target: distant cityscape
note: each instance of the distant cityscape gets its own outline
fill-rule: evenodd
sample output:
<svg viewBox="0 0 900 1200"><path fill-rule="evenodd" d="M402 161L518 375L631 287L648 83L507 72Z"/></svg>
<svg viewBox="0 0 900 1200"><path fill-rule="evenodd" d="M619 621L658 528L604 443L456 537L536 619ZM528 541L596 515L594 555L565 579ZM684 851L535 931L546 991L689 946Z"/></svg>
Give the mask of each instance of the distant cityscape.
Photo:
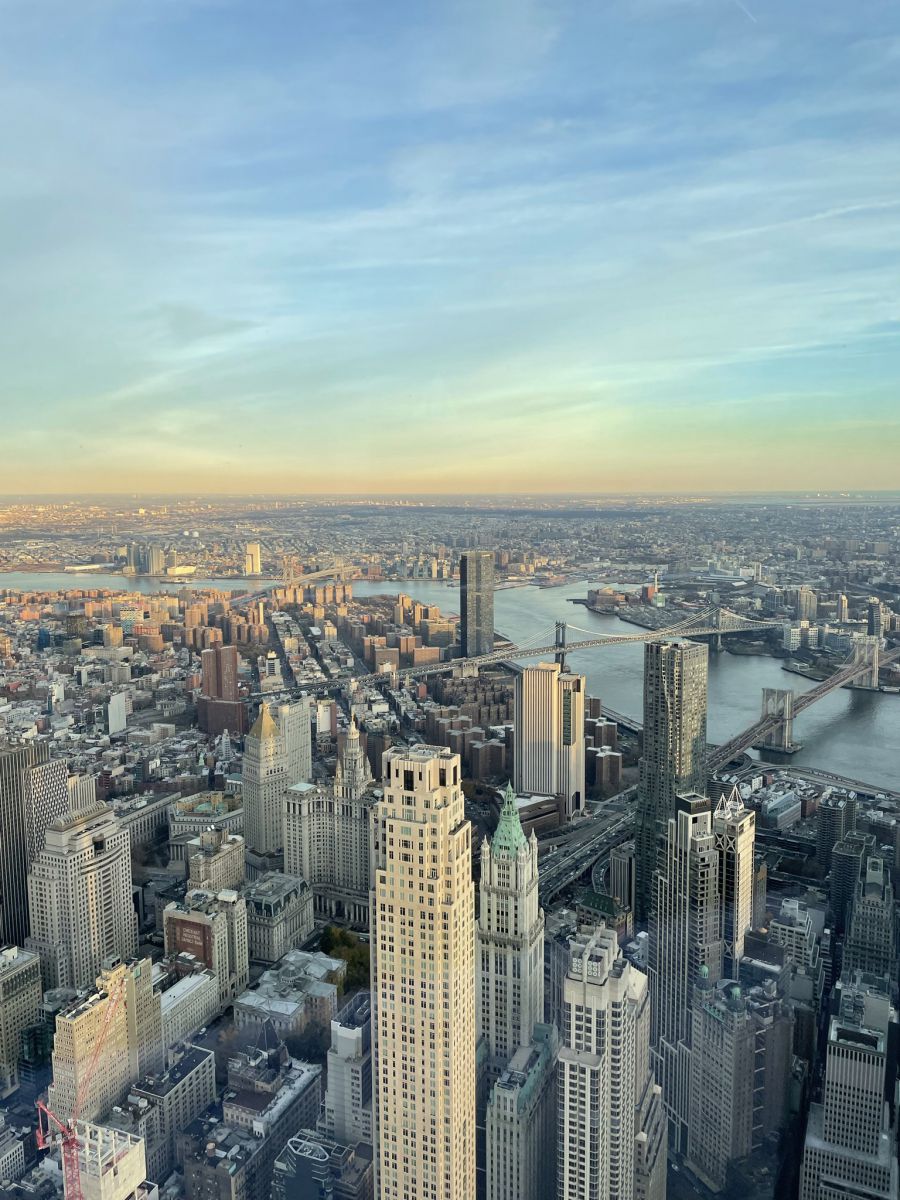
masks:
<svg viewBox="0 0 900 1200"><path fill-rule="evenodd" d="M899 796L900 792L900 501L884 499L647 498L478 501L220 500L3 502L0 526L0 1200L657 1200L692 1197L897 1198ZM860 728L875 727L883 759L861 750Z"/></svg>

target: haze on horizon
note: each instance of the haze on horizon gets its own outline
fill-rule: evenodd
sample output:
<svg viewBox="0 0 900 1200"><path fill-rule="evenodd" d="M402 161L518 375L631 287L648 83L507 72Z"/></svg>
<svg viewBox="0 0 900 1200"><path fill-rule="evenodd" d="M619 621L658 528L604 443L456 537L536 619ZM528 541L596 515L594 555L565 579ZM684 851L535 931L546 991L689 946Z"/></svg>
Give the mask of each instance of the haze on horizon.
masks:
<svg viewBox="0 0 900 1200"><path fill-rule="evenodd" d="M879 0L627 0L504 0L431 3L295 0L5 0L0 51L5 123L0 161L1 488L8 493L569 493L786 491L897 488L900 370L900 8Z"/></svg>

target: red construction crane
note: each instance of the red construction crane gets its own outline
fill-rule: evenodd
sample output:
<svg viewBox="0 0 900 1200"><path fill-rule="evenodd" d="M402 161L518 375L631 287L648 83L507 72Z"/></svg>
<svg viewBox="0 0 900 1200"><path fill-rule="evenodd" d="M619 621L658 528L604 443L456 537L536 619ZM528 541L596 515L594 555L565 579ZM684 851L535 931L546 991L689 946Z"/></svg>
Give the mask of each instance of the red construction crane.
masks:
<svg viewBox="0 0 900 1200"><path fill-rule="evenodd" d="M88 1065L77 1092L69 1120L65 1123L50 1109L42 1098L37 1101L39 1120L36 1134L38 1147L43 1150L51 1149L56 1141L60 1145L63 1171L65 1200L84 1200L79 1168L78 1153L80 1146L77 1131L77 1123L82 1105L95 1071L110 1028L112 1018L124 991L126 978L124 972L108 994L108 1000L99 1032Z"/></svg>

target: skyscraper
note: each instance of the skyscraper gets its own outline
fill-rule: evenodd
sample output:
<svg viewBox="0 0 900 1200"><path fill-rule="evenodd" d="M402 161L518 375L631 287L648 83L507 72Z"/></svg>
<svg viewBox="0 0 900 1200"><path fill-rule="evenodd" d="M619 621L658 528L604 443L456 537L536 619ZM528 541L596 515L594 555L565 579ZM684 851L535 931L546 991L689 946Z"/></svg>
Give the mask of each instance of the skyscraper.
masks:
<svg viewBox="0 0 900 1200"><path fill-rule="evenodd" d="M246 730L246 710L239 694L238 669L238 652L235 646L216 645L201 652L202 679L201 684L201 694L197 702L198 723L204 732L217 735L227 730L240 735Z"/></svg>
<svg viewBox="0 0 900 1200"><path fill-rule="evenodd" d="M132 896L130 836L107 805L97 801L93 805L55 819L46 830L44 847L35 858L28 880L31 933L25 944L40 955L45 987L89 987L108 958L131 958L137 950L137 918Z"/></svg>
<svg viewBox="0 0 900 1200"><path fill-rule="evenodd" d="M660 844L649 930L649 974L652 997L652 1037L654 1073L661 1086L670 1125L670 1139L677 1150L683 1152L688 1118L687 1107L691 1028L691 1007L695 983L704 968L712 984L722 976L723 954L719 853L712 826L709 799L696 793L676 797L676 813L667 821L666 836Z"/></svg>
<svg viewBox="0 0 900 1200"><path fill-rule="evenodd" d="M544 917L538 899L538 845L534 834L527 840L522 828L512 787L507 786L498 825L493 837L482 842L479 900L477 963L479 991L478 1032L487 1042L489 1083L494 1083L518 1048L530 1045L535 1024L542 1021L544 973L543 948Z"/></svg>
<svg viewBox="0 0 900 1200"><path fill-rule="evenodd" d="M745 934L752 928L755 872L754 854L755 838L755 812L745 808L736 787L729 796L721 798L713 816L713 829L719 856L719 887L721 902L724 972L730 979L737 979L739 963L742 956Z"/></svg>
<svg viewBox="0 0 900 1200"><path fill-rule="evenodd" d="M262 703L256 722L246 737L242 773L242 786L244 817L244 836L247 850L261 856L277 854L283 846L283 800L287 785L286 759L284 738L266 703Z"/></svg>
<svg viewBox="0 0 900 1200"><path fill-rule="evenodd" d="M707 747L706 734L708 651L705 644L682 640L647 643L645 648L643 722L643 749L640 766L636 836L636 917L646 921L652 897L652 880L657 860L657 840L665 834L666 822L675 809L675 797L681 793L705 794L707 779Z"/></svg>
<svg viewBox="0 0 900 1200"><path fill-rule="evenodd" d="M692 1169L714 1192L724 1189L730 1162L747 1157L762 1141L763 1137L780 1129L786 1121L792 1053L792 1021L772 982L745 992L732 980L721 980L714 986L702 968L693 999L690 1065L690 1086L687 1158Z"/></svg>
<svg viewBox="0 0 900 1200"><path fill-rule="evenodd" d="M312 754L311 715L308 701L303 698L299 701L280 704L276 711L277 724L284 741L285 759L286 785L290 786L298 782L308 782L312 777Z"/></svg>
<svg viewBox="0 0 900 1200"><path fill-rule="evenodd" d="M29 933L28 872L35 856L42 847L47 826L56 818L64 814L68 808L67 769L64 760L49 761L49 746L44 742L30 742L25 744L0 747L0 942L23 946Z"/></svg>
<svg viewBox="0 0 900 1200"><path fill-rule="evenodd" d="M571 960L564 986L564 1030L558 1070L559 1099L557 1196L562 1200L661 1200L665 1195L666 1167L666 1131L660 1096L650 1068L650 999L647 977L622 958L614 931L601 927L583 929L571 942Z"/></svg>
<svg viewBox="0 0 900 1200"><path fill-rule="evenodd" d="M366 990L356 994L331 1023L331 1043L327 1057L327 1084L319 1126L320 1131L340 1144L354 1146L360 1143L371 1145L373 1140L371 1005L371 994Z"/></svg>
<svg viewBox="0 0 900 1200"><path fill-rule="evenodd" d="M42 986L39 957L34 953L15 946L0 948L0 1099L4 1099L17 1088L19 1080L18 1066L22 1052L21 1040L24 1030L38 1022L42 997Z"/></svg>
<svg viewBox="0 0 900 1200"><path fill-rule="evenodd" d="M475 1193L475 940L474 887L471 875L471 827L466 819L460 780L460 759L447 748L418 745L408 749L392 748L383 755L384 794L373 810L373 876L371 898L375 1130L379 1200L471 1200Z"/></svg>
<svg viewBox="0 0 900 1200"><path fill-rule="evenodd" d="M461 553L460 560L460 640L462 656L469 657L492 653L494 646L494 556L492 551L471 550Z"/></svg>
<svg viewBox="0 0 900 1200"><path fill-rule="evenodd" d="M897 929L893 888L888 868L880 857L868 857L862 878L858 882L850 914L848 931L844 949L843 972L863 972L886 979L888 987L896 988L897 950Z"/></svg>
<svg viewBox="0 0 900 1200"><path fill-rule="evenodd" d="M557 1159L557 1061L559 1049L559 1036L555 1026L540 1023L535 1026L531 1043L517 1050L491 1090L486 1114L486 1200L552 1200L556 1189Z"/></svg>
<svg viewBox="0 0 900 1200"><path fill-rule="evenodd" d="M71 1115L77 1095L81 1095L80 1116L86 1121L106 1115L111 1107L122 1099L128 1087L148 1072L162 1069L162 1053L160 998L152 986L152 965L149 959L123 961L112 958L98 974L96 988L69 1009L57 1015L52 1058L53 1081L49 1091L50 1108L64 1119ZM97 1039L105 1029L104 1044L96 1069L90 1072Z"/></svg>
<svg viewBox="0 0 900 1200"><path fill-rule="evenodd" d="M259 543L247 543L245 551L244 570L244 574L248 576L257 576L261 574L261 547Z"/></svg>
<svg viewBox="0 0 900 1200"><path fill-rule="evenodd" d="M313 890L315 908L319 915L346 921L357 926L368 926L370 875L370 844L369 813L374 800L372 775L356 722L353 718L349 730L339 747L333 789L301 782L287 789L283 806L285 868L288 873L303 876Z"/></svg>
<svg viewBox="0 0 900 1200"><path fill-rule="evenodd" d="M585 801L584 711L585 676L563 672L559 663L539 663L531 666L515 668L514 786L518 794L560 795L563 799L565 817L569 819L583 809Z"/></svg>
<svg viewBox="0 0 900 1200"><path fill-rule="evenodd" d="M885 1096L885 1080L889 1057L889 1042L896 1031L896 1015L887 996L859 981L842 989L839 1012L829 1023L823 1102L810 1105L801 1173L799 1200L835 1200L839 1197L857 1196L882 1200L895 1200L899 1192L895 1134Z"/></svg>

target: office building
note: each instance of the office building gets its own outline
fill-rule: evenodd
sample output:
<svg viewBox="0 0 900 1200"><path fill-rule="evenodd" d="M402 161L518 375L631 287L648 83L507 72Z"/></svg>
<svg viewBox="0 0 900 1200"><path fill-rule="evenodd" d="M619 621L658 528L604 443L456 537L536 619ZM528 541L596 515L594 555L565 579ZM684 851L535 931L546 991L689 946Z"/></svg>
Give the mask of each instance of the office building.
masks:
<svg viewBox="0 0 900 1200"><path fill-rule="evenodd" d="M889 1043L896 1035L896 1015L887 996L861 983L842 989L839 1013L829 1021L823 1101L810 1106L801 1172L799 1200L843 1200L848 1196L871 1200L896 1200L898 1193L898 1169L896 1151L896 1132L885 1097L886 1074L890 1055Z"/></svg>
<svg viewBox="0 0 900 1200"><path fill-rule="evenodd" d="M729 978L737 980L740 960L743 955L744 935L753 927L753 914L755 871L754 855L755 837L755 812L745 808L736 787L731 794L720 799L713 816L713 830L719 855L719 891L721 902L723 950L724 955L723 972Z"/></svg>
<svg viewBox="0 0 900 1200"><path fill-rule="evenodd" d="M584 727L585 676L563 672L559 663L540 663L515 669L514 787L519 795L561 796L566 820L581 812L585 803L585 760Z"/></svg>
<svg viewBox="0 0 900 1200"><path fill-rule="evenodd" d="M660 1084L669 1121L671 1143L676 1151L683 1152L687 1127L687 1102L690 1059L691 1009L695 983L704 967L712 984L718 981L723 972L723 952L719 858L708 799L695 793L676 797L676 813L668 819L665 839L661 842L649 928L648 963L651 994L653 1070Z"/></svg>
<svg viewBox="0 0 900 1200"><path fill-rule="evenodd" d="M665 1196L666 1134L660 1094L650 1067L650 998L647 977L622 958L614 931L601 927L585 927L571 942L571 960L565 983L563 1044L559 1052L558 1093L557 1197L562 1200L632 1200L637 1197L658 1200Z"/></svg>
<svg viewBox="0 0 900 1200"><path fill-rule="evenodd" d="M304 698L298 701L278 705L275 715L284 743L286 781L287 787L300 782L308 782L312 777L312 738L311 713L308 701Z"/></svg>
<svg viewBox="0 0 900 1200"><path fill-rule="evenodd" d="M470 550L462 553L460 559L460 640L462 657L471 657L492 653L494 646L494 555L492 551Z"/></svg>
<svg viewBox="0 0 900 1200"><path fill-rule="evenodd" d="M124 1098L128 1088L146 1074L161 1070L163 1055L160 1000L153 990L151 961L145 960L112 961L99 973L95 989L56 1016L52 1058L53 1080L48 1093L49 1106L63 1120L72 1115L76 1097L81 1097L80 1115L83 1120L92 1120L105 1116L112 1106ZM103 1036L102 1060L99 1069L91 1070L96 1043Z"/></svg>
<svg viewBox="0 0 900 1200"><path fill-rule="evenodd" d="M163 1181L182 1163L177 1152L178 1134L216 1100L215 1059L214 1052L198 1046L190 1046L172 1053L172 1062L164 1072L145 1076L129 1090L126 1100L103 1119L106 1127L139 1136L144 1140L148 1175L152 1180Z"/></svg>
<svg viewBox="0 0 900 1200"><path fill-rule="evenodd" d="M764 1137L781 1129L787 1120L792 1046L792 1020L776 992L774 981L745 993L732 979L713 984L702 968L693 999L690 1061L687 1160L692 1171L715 1193L725 1189L729 1166L759 1148Z"/></svg>
<svg viewBox="0 0 900 1200"><path fill-rule="evenodd" d="M17 1089L19 1082L19 1063L22 1052L22 1038L24 1031L38 1021L43 997L39 958L36 954L15 946L0 948L0 1100L4 1099Z"/></svg>
<svg viewBox="0 0 900 1200"><path fill-rule="evenodd" d="M704 644L682 639L647 644L645 648L643 713L643 748L640 763L636 831L636 916L639 921L647 920L653 893L653 877L657 860L657 842L665 836L667 820L674 813L676 796L683 793L705 794L707 779L707 736L706 732L708 651Z"/></svg>
<svg viewBox="0 0 900 1200"><path fill-rule="evenodd" d="M201 694L197 702L198 724L203 731L217 736L227 731L241 735L246 731L246 709L239 692L239 658L236 646L217 645L201 651Z"/></svg>
<svg viewBox="0 0 900 1200"><path fill-rule="evenodd" d="M856 797L831 793L821 799L816 815L817 838L816 857L823 871L827 873L831 868L833 848L849 833L855 829L857 809Z"/></svg>
<svg viewBox="0 0 900 1200"><path fill-rule="evenodd" d="M369 813L374 800L372 775L356 722L353 718L349 729L339 747L333 788L304 783L295 784L287 790L283 804L285 870L306 880L312 890L316 915L363 928L368 927L370 872Z"/></svg>
<svg viewBox="0 0 900 1200"><path fill-rule="evenodd" d="M374 1200L374 1168L371 1145L350 1146L339 1143L324 1133L305 1129L290 1140L275 1160L272 1181L271 1200Z"/></svg>
<svg viewBox="0 0 900 1200"><path fill-rule="evenodd" d="M249 953L253 962L276 963L291 949L300 947L313 933L314 923L312 894L304 878L274 872L261 875L244 889L244 898L246 905Z"/></svg>
<svg viewBox="0 0 900 1200"><path fill-rule="evenodd" d="M183 902L175 901L167 905L163 914L164 947L167 955L190 954L215 975L218 984L220 1009L224 1009L246 989L249 979L249 952L247 906L244 898L237 891L226 889L215 893L199 890L189 891Z"/></svg>
<svg viewBox="0 0 900 1200"><path fill-rule="evenodd" d="M543 1020L543 955L544 917L538 898L538 843L534 834L526 838L519 818L516 796L508 784L504 797L499 821L493 837L482 842L477 941L478 1013L478 1035L486 1040L488 1083L494 1083L518 1049L531 1045L534 1026Z"/></svg>
<svg viewBox="0 0 900 1200"><path fill-rule="evenodd" d="M870 597L867 602L866 610L867 620L867 635L880 639L884 636L884 613L881 601L876 597Z"/></svg>
<svg viewBox="0 0 900 1200"><path fill-rule="evenodd" d="M258 576L262 574L261 557L261 547L259 543L248 543L245 550L244 567L244 574L248 576Z"/></svg>
<svg viewBox="0 0 900 1200"><path fill-rule="evenodd" d="M833 847L829 885L829 900L836 932L843 933L846 929L854 900L869 857L877 853L875 836L853 828Z"/></svg>
<svg viewBox="0 0 900 1200"><path fill-rule="evenodd" d="M475 1193L475 1099L476 1061L474 888L471 871L471 827L465 817L459 757L447 748L418 745L408 749L390 748L383 757L384 795L373 809L373 872L371 901L376 1175L379 1200L471 1200Z"/></svg>
<svg viewBox="0 0 900 1200"><path fill-rule="evenodd" d="M212 827L202 831L197 839L198 849L188 851L188 886L191 890L200 889L211 891L240 887L244 880L245 864L245 843L241 835L228 833L225 829Z"/></svg>
<svg viewBox="0 0 900 1200"><path fill-rule="evenodd" d="M283 736L267 705L263 702L256 721L246 738L242 772L242 791L244 814L244 838L248 852L261 856L277 856L283 845L283 824L282 807L287 784L286 757Z"/></svg>
<svg viewBox="0 0 900 1200"><path fill-rule="evenodd" d="M68 807L67 770L64 761L50 762L48 744L44 742L0 746L0 942L23 946L29 933L29 915L27 875L35 856L42 847L46 828L52 821L66 812Z"/></svg>
<svg viewBox="0 0 900 1200"><path fill-rule="evenodd" d="M39 954L45 988L81 988L90 986L107 958L133 958L137 948L137 918L132 896L130 838L108 806L100 802L58 818L47 827L43 849L36 855L28 879L31 934L25 945Z"/></svg>
<svg viewBox="0 0 900 1200"><path fill-rule="evenodd" d="M556 1193L557 1093L557 1062L559 1042L557 1028L539 1023L533 1029L533 1041L517 1049L490 1092L486 1116L486 1200L550 1200Z"/></svg>
<svg viewBox="0 0 900 1200"><path fill-rule="evenodd" d="M373 1144L371 993L362 991L357 993L331 1022L331 1043L327 1057L327 1084L319 1128L324 1135L340 1144L354 1146L360 1143Z"/></svg>
<svg viewBox="0 0 900 1200"><path fill-rule="evenodd" d="M864 972L885 979L889 988L896 989L897 957L897 928L893 888L889 870L881 857L869 857L863 875L858 884L849 919L847 937L844 945L843 968L844 973Z"/></svg>

